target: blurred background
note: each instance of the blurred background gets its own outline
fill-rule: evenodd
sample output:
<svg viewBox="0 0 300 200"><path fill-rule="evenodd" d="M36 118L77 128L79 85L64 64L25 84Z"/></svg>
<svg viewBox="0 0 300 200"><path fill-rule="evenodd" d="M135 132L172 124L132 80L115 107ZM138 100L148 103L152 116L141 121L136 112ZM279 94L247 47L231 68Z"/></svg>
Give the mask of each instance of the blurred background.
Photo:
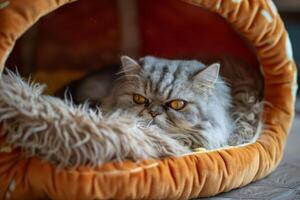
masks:
<svg viewBox="0 0 300 200"><path fill-rule="evenodd" d="M285 1L279 0L275 0L276 5L277 5L280 12L283 20L284 20L285 24L290 36L292 44L294 55L295 60L298 65L298 69L299 71L300 57L300 1L298 0L283 0ZM299 99L296 103L296 113L300 115L300 102ZM298 71L298 73L298 86L300 82L299 73ZM300 131L300 126L296 129ZM298 91L298 97L299 95L299 89ZM300 120L299 119L299 123L296 124L300 124Z"/></svg>
<svg viewBox="0 0 300 200"><path fill-rule="evenodd" d="M275 5L276 4L288 31L291 39L294 52L294 57L299 67L300 59L300 1L298 0L274 0ZM299 82L299 77L298 80Z"/></svg>

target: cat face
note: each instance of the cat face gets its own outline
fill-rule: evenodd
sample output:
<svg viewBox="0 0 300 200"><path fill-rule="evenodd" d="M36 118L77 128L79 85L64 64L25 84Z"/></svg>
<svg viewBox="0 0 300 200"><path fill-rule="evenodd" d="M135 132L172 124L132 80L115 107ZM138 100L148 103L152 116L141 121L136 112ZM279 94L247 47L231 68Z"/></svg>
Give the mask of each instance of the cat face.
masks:
<svg viewBox="0 0 300 200"><path fill-rule="evenodd" d="M141 117L151 124L155 124L160 127L174 133L181 133L185 131L189 131L198 130L210 126L209 117L204 114L207 112L206 106L209 102L209 93L213 90L214 84L218 78L219 64L214 64L208 67L201 63L196 61L185 61L161 59L149 56L140 60L139 63L128 57L122 57L123 75L122 81L116 86L116 107L121 108L129 112Z"/></svg>

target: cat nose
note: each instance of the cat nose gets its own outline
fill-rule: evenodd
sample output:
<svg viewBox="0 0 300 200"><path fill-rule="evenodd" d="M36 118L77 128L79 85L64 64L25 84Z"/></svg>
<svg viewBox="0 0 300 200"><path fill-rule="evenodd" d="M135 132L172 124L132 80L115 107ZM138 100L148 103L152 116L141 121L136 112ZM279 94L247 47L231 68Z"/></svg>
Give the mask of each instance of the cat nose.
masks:
<svg viewBox="0 0 300 200"><path fill-rule="evenodd" d="M162 106L157 103L153 103L149 106L148 111L148 112L153 118L157 116L158 115L162 114L163 110Z"/></svg>
<svg viewBox="0 0 300 200"><path fill-rule="evenodd" d="M149 111L149 113L153 118L160 114L159 112L151 111Z"/></svg>

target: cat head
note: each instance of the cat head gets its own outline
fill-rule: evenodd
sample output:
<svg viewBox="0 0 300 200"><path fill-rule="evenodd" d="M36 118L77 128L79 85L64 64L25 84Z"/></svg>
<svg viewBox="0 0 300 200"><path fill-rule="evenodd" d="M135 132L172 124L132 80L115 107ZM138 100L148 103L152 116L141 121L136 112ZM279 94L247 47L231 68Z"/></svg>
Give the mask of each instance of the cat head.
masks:
<svg viewBox="0 0 300 200"><path fill-rule="evenodd" d="M211 110L212 101L216 100L214 93L216 84L218 80L220 65L217 63L207 66L202 63L197 61L171 60L164 59L148 56L136 61L124 55L121 59L123 69L121 73L123 75L120 81L115 88L116 107L121 108L142 118L147 122L154 124L166 130L175 134L180 134L186 132L193 132L210 127L211 125L209 108Z"/></svg>

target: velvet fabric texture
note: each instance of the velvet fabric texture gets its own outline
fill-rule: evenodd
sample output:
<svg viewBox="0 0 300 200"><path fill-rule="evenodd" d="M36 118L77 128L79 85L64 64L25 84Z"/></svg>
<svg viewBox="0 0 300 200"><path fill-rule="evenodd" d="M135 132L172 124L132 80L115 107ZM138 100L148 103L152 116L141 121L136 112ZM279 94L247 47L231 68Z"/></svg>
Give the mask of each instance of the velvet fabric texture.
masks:
<svg viewBox="0 0 300 200"><path fill-rule="evenodd" d="M107 199L111 198L124 199L183 199L195 197L207 197L242 186L266 176L276 168L282 157L285 142L289 132L294 112L294 105L297 86L296 73L296 67L293 57L289 37L273 3L269 0L223 0L186 0L185 3L190 3L196 7L203 8L220 15L227 21L255 48L265 82L264 93L264 100L269 103L264 106L263 116L265 128L257 142L253 144L206 152L201 152L178 158L168 158L160 160L147 160L137 163L126 161L122 163L109 163L93 168L82 166L75 169L59 169L55 166L35 158L26 158L20 150L13 147L5 145L5 133L1 133L0 144L0 199ZM4 69L4 64L17 39L41 17L65 4L73 2L69 0L1 0L0 5L0 67ZM153 37L144 43L150 45L149 41L156 39Z"/></svg>

